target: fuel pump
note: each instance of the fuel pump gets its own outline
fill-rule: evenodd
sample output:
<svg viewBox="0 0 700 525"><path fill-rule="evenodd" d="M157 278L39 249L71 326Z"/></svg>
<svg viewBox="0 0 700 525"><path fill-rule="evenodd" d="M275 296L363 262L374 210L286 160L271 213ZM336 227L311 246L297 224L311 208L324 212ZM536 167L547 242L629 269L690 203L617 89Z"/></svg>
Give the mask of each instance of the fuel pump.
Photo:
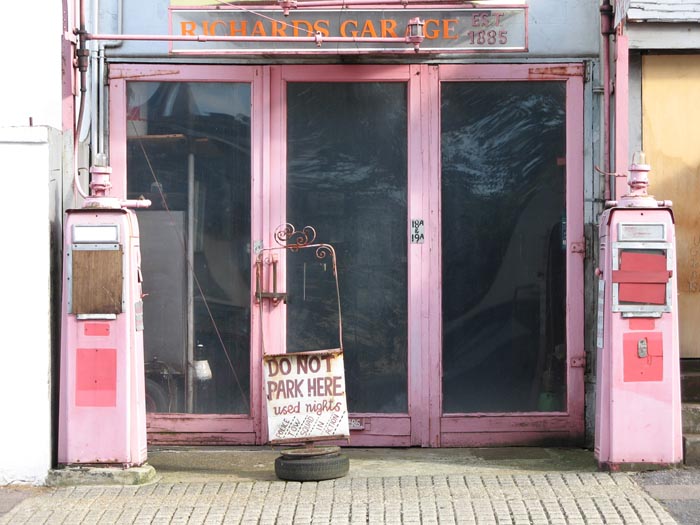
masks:
<svg viewBox="0 0 700 525"><path fill-rule="evenodd" d="M139 232L135 213L129 208L150 206L150 200L122 200L109 197L111 167L97 166L91 169L91 193L82 208L67 211L64 226L61 358L59 420L58 463L66 465L85 464L95 465L107 464L127 467L141 465L146 461L146 431L143 348L143 311L140 263Z"/></svg>
<svg viewBox="0 0 700 525"><path fill-rule="evenodd" d="M676 257L674 220L670 201L657 201L647 193L649 165L645 164L643 153L637 153L628 174L629 193L616 202L612 201L600 217L600 268L595 271L599 278L595 452L599 466L604 469L615 470L653 465L666 466L681 463L683 459L680 390Z"/></svg>

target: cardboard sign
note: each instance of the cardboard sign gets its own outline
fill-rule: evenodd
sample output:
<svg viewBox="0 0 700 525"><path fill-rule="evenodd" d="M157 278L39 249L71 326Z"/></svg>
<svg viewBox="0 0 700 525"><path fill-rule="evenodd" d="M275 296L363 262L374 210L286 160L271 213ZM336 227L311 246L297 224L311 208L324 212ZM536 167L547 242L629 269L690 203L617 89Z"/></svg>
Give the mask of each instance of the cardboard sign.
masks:
<svg viewBox="0 0 700 525"><path fill-rule="evenodd" d="M311 352L305 352L263 356L263 363L269 439L270 443L300 442L349 437L348 413L346 400L343 353L340 349Z"/></svg>

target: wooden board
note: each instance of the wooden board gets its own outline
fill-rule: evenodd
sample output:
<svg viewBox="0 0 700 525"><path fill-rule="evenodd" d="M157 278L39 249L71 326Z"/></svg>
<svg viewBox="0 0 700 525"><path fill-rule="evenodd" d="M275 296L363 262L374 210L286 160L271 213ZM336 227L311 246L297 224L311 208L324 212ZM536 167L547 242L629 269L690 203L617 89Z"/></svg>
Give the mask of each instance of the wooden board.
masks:
<svg viewBox="0 0 700 525"><path fill-rule="evenodd" d="M651 55L643 57L642 82L643 146L652 170L650 174L650 193L660 199L672 199L676 226L681 358L700 358L700 292L700 205L700 149L697 144L697 138L700 134L700 105L697 100L700 89L700 57L696 55L670 56Z"/></svg>
<svg viewBox="0 0 700 525"><path fill-rule="evenodd" d="M116 314L122 312L122 291L123 287L122 256L122 249L120 245L119 249L109 250L72 250L72 305L71 314Z"/></svg>
<svg viewBox="0 0 700 525"><path fill-rule="evenodd" d="M628 4L627 16L629 20L637 21L658 22L669 22L673 21L686 22L695 22L700 21L700 0L617 0L615 5Z"/></svg>

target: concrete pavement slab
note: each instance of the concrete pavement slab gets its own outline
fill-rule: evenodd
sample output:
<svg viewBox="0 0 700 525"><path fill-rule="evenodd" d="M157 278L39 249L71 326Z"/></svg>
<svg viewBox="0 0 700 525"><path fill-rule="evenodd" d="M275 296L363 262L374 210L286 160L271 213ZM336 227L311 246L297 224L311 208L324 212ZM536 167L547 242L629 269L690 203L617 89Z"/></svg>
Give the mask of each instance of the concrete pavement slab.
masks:
<svg viewBox="0 0 700 525"><path fill-rule="evenodd" d="M151 525L165 523L257 523L294 524L329 523L338 524L361 523L492 523L497 524L604 523L667 524L676 523L666 510L631 480L629 474L585 473L559 473L485 474L351 478L317 482L247 481L228 483L161 482L139 487L61 487L24 501L0 519L2 525L48 523L142 523Z"/></svg>
<svg viewBox="0 0 700 525"><path fill-rule="evenodd" d="M221 524L225 523L290 524L412 523L535 524L670 524L676 522L667 509L641 488L631 473L599 473L589 450L566 449L344 449L352 460L348 477L322 482L284 482L274 478L273 463L280 450L261 447L205 448L182 447L154 449L149 452L149 461L157 468L157 481L139 486L80 486L45 488L33 497L25 499L0 518L0 525L53 523Z"/></svg>
<svg viewBox="0 0 700 525"><path fill-rule="evenodd" d="M350 457L349 478L360 477L418 475L444 475L470 473L502 473L556 471L595 472L598 468L591 452L584 449L562 448L510 447L506 448L449 448L437 449L415 448L346 448L342 451ZM276 481L273 464L275 459L280 455L281 447L157 447L149 450L149 464L153 465L161 479L172 482L183 481L209 481L213 480L242 481L249 480Z"/></svg>
<svg viewBox="0 0 700 525"><path fill-rule="evenodd" d="M681 468L658 471L640 473L634 478L649 494L662 504L677 521L680 525L700 525L700 468Z"/></svg>

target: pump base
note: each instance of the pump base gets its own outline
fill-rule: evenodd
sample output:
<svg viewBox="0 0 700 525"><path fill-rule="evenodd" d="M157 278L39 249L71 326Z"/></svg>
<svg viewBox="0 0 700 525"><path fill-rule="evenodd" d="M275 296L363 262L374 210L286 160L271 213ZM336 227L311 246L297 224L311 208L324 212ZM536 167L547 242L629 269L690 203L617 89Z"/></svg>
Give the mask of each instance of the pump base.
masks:
<svg viewBox="0 0 700 525"><path fill-rule="evenodd" d="M623 463L609 462L602 462L598 461L598 467L600 471L611 472L636 472L658 470L665 470L683 467L683 462L675 463L658 463L636 462Z"/></svg>
<svg viewBox="0 0 700 525"><path fill-rule="evenodd" d="M156 479L156 469L150 465L145 464L137 467L121 468L116 467L72 466L50 470L46 482L47 486L104 485L140 485L150 483Z"/></svg>

